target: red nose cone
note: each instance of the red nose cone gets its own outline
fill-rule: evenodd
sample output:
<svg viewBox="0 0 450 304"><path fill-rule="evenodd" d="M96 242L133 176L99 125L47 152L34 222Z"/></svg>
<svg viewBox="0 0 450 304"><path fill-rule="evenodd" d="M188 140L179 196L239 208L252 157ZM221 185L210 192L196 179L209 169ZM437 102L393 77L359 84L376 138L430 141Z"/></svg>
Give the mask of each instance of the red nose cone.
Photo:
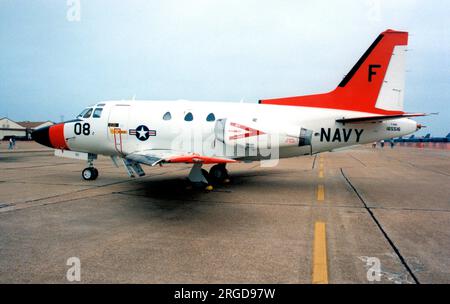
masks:
<svg viewBox="0 0 450 304"><path fill-rule="evenodd" d="M57 149L62 149L69 150L65 140L64 133L64 124L59 124L47 127L40 128L32 132L32 138L37 142L43 145Z"/></svg>
<svg viewBox="0 0 450 304"><path fill-rule="evenodd" d="M49 132L49 138L52 146L56 149L63 149L68 150L68 147L65 140L64 131L64 125L63 123L61 124L57 124L50 127Z"/></svg>

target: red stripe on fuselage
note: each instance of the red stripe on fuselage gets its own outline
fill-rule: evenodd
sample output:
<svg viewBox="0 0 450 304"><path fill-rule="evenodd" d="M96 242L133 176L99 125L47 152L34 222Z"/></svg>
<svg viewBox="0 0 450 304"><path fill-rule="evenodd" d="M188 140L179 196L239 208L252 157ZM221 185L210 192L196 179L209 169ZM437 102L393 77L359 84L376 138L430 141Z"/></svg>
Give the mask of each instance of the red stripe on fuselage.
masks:
<svg viewBox="0 0 450 304"><path fill-rule="evenodd" d="M69 150L69 149L66 143L64 135L64 124L58 124L51 126L49 129L49 137L51 145L56 149L60 149Z"/></svg>
<svg viewBox="0 0 450 304"><path fill-rule="evenodd" d="M241 129L241 130L230 130L228 131L232 133L241 132L242 129L243 130L247 132L249 133L247 133L234 135L229 137L229 140L234 140L256 136L263 135L266 133L246 126L244 125L232 122L231 121L230 125L237 128Z"/></svg>

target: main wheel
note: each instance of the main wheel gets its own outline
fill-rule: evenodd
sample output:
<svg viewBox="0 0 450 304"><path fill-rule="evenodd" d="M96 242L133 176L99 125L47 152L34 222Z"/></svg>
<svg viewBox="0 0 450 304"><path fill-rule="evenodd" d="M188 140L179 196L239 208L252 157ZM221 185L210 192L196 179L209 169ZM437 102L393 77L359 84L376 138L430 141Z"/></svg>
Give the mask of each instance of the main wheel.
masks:
<svg viewBox="0 0 450 304"><path fill-rule="evenodd" d="M211 168L209 172L209 176L210 180L214 182L221 183L225 181L229 177L228 172L224 165L222 165L218 164L220 165L215 165L212 167Z"/></svg>
<svg viewBox="0 0 450 304"><path fill-rule="evenodd" d="M96 180L99 175L99 173L97 169L96 168L92 168L94 174L92 180Z"/></svg>
<svg viewBox="0 0 450 304"><path fill-rule="evenodd" d="M95 168L85 168L82 172L82 176L84 180L95 180L98 176L98 170Z"/></svg>

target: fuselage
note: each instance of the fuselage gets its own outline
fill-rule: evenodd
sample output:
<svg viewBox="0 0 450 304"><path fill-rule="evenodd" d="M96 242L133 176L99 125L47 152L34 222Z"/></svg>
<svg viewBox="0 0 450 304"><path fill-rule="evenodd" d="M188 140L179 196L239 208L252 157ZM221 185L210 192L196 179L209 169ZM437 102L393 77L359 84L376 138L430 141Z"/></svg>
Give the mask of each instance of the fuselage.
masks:
<svg viewBox="0 0 450 304"><path fill-rule="evenodd" d="M87 109L93 109L88 114L63 124L59 148L96 154L123 156L134 152L146 150L173 150L209 156L218 156L244 160L257 160L271 158L282 158L313 154L330 150L407 135L417 130L417 122L407 118L388 120L378 122L345 124L336 122L336 119L366 116L370 113L341 110L306 107L224 102L164 101L146 101L124 100L101 102Z"/></svg>
<svg viewBox="0 0 450 304"><path fill-rule="evenodd" d="M228 176L226 164L241 161L274 160L318 153L408 135L421 128L411 117L425 116L425 113L407 113L403 111L404 94L405 57L408 41L408 32L388 30L381 33L335 89L327 93L259 100L258 104L252 103L173 101L146 101L126 100L101 102L87 108L74 120L34 131L31 137L38 142L56 149L71 150L84 153L56 152L55 155L87 160L88 166L81 172L84 180L95 180L98 176L98 170L92 165L98 154L111 156L114 163L121 159L130 177L146 175L141 164L152 166L173 163L188 163L193 165L188 177L191 182L207 184L211 181L225 182ZM213 164L208 174L201 166L205 164ZM277 162L272 163L268 166L275 166Z"/></svg>

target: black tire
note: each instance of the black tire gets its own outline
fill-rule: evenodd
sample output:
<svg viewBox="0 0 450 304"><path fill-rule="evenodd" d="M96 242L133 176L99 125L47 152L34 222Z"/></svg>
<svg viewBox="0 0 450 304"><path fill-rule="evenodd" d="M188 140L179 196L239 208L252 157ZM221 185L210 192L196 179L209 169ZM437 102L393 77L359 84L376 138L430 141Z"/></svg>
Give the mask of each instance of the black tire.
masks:
<svg viewBox="0 0 450 304"><path fill-rule="evenodd" d="M96 168L92 168L94 174L92 178L92 180L96 180L98 178L99 174L98 170Z"/></svg>
<svg viewBox="0 0 450 304"><path fill-rule="evenodd" d="M93 177L95 173L94 172L92 169L93 168L86 168L82 171L82 175L81 173L83 179L86 180L92 180Z"/></svg>
<svg viewBox="0 0 450 304"><path fill-rule="evenodd" d="M223 181L229 177L228 172L224 165L213 165L215 166L211 167L209 174L209 179L214 182L218 183L222 183Z"/></svg>

